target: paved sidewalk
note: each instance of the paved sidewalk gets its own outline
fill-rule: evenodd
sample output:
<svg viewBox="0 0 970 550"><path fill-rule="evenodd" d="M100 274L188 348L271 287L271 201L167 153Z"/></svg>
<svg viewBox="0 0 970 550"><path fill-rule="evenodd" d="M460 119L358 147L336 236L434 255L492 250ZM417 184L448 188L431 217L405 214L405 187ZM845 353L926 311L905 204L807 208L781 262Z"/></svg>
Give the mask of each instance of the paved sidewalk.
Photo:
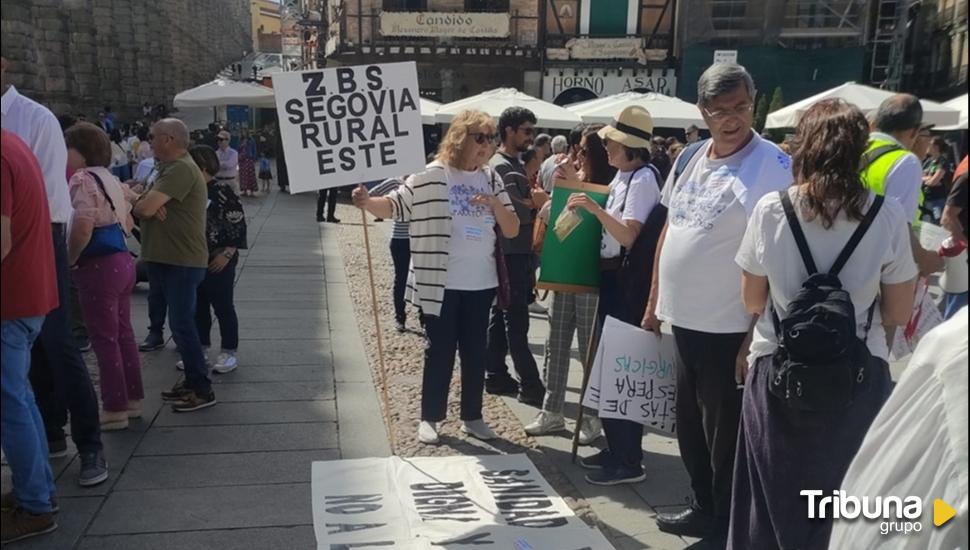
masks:
<svg viewBox="0 0 970 550"><path fill-rule="evenodd" d="M275 191L267 198L243 199L248 217L250 248L241 258L236 289L236 305L240 320L240 367L233 373L213 376L218 406L194 413L176 414L160 400L159 393L177 380L175 345L144 355L145 415L126 431L103 434L111 478L100 486L84 490L74 483L79 463L75 455L54 461L61 511L58 517L59 529L54 534L16 544L13 548L111 550L314 548L310 491L311 461L390 454L375 389L355 321L337 241L329 227L314 222L314 194L290 196ZM146 286L139 285L131 312L139 341L147 331ZM10 488L9 470L4 466L3 490ZM94 354L86 355L90 367L94 365Z"/></svg>

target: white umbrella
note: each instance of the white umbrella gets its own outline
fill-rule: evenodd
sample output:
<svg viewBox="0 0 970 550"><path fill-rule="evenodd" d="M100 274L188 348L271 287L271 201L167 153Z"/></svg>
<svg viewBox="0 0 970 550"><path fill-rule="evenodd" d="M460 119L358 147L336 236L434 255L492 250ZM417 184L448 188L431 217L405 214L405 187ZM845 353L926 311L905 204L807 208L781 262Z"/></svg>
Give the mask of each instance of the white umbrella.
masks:
<svg viewBox="0 0 970 550"><path fill-rule="evenodd" d="M222 79L218 79L213 81L177 94L172 102L176 108L189 107L213 107L231 105L246 105L254 107L275 108L275 95L272 89L258 84Z"/></svg>
<svg viewBox="0 0 970 550"><path fill-rule="evenodd" d="M650 114L655 127L670 128L684 128L692 124L702 128L707 128L702 116L696 105L684 101L677 98L655 93L625 92L570 105L565 108L580 116L585 123L596 123L611 124L624 108L635 105L645 108Z"/></svg>
<svg viewBox="0 0 970 550"><path fill-rule="evenodd" d="M431 125L435 124L435 115L437 111L441 106L441 104L437 102L421 97L419 100L419 105L421 116L422 124Z"/></svg>
<svg viewBox="0 0 970 550"><path fill-rule="evenodd" d="M477 95L440 106L435 116L435 120L440 123L450 123L457 114L465 110L478 110L486 113L496 120L506 108L515 106L527 108L534 113L538 121L537 126L544 128L563 129L571 129L582 122L579 116L563 107L535 98L512 88L498 88Z"/></svg>
<svg viewBox="0 0 970 550"><path fill-rule="evenodd" d="M957 110L960 112L959 121L958 123L950 126L945 126L935 127L934 130L946 131L955 130L968 130L968 94L964 94L955 98L943 103L943 105Z"/></svg>
<svg viewBox="0 0 970 550"><path fill-rule="evenodd" d="M849 82L808 98L769 114L767 118L766 128L792 128L796 126L802 114L818 101L831 98L840 98L855 105L866 114L876 110L883 101L897 93ZM959 111L938 103L926 100L920 100L923 110L923 122L927 124L942 125L949 125L956 124L959 119Z"/></svg>

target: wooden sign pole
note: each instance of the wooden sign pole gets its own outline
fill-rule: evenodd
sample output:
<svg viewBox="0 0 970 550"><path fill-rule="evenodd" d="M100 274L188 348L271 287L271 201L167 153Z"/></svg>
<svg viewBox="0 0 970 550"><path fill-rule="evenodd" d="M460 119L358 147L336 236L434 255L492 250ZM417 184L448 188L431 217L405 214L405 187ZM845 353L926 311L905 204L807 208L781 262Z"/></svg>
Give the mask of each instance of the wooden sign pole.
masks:
<svg viewBox="0 0 970 550"><path fill-rule="evenodd" d="M585 360L583 366L583 377L579 401L579 406L576 424L572 440L571 457L571 463L575 463L578 451L580 428L582 424L584 409L582 402L589 383L594 353L598 346L598 340L601 335L602 327L598 320L599 314L599 303L597 300L597 304L594 314L594 322L592 334L590 336L585 356Z"/></svg>

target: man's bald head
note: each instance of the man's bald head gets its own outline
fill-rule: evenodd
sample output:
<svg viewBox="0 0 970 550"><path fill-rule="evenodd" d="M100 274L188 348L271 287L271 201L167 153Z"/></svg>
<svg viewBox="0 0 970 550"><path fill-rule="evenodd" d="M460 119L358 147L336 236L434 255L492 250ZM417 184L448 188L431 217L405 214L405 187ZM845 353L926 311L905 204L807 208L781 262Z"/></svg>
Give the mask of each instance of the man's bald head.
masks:
<svg viewBox="0 0 970 550"><path fill-rule="evenodd" d="M923 110L918 98L910 94L896 94L882 102L872 118L872 126L874 130L893 136L910 150L922 126Z"/></svg>
<svg viewBox="0 0 970 550"><path fill-rule="evenodd" d="M174 118L167 118L157 121L151 128L152 140L152 146L156 159L163 161L169 161L177 159L185 154L190 144L190 134L188 128L181 120Z"/></svg>
<svg viewBox="0 0 970 550"><path fill-rule="evenodd" d="M153 133L156 128L164 134L172 136L175 140L175 144L182 148L187 149L190 144L190 133L184 122L176 118L167 118L157 121L153 127Z"/></svg>

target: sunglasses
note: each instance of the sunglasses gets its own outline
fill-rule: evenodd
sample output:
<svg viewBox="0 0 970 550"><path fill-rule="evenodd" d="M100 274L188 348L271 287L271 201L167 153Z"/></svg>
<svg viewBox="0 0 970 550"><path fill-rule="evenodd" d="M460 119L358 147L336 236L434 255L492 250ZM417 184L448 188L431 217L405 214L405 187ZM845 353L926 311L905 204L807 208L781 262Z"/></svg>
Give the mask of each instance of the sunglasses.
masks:
<svg viewBox="0 0 970 550"><path fill-rule="evenodd" d="M477 144L482 145L488 143L494 139L494 135L489 133L474 132L468 134Z"/></svg>
<svg viewBox="0 0 970 550"><path fill-rule="evenodd" d="M218 141L221 142L226 142L230 140L226 138L225 138L218 138Z"/></svg>

